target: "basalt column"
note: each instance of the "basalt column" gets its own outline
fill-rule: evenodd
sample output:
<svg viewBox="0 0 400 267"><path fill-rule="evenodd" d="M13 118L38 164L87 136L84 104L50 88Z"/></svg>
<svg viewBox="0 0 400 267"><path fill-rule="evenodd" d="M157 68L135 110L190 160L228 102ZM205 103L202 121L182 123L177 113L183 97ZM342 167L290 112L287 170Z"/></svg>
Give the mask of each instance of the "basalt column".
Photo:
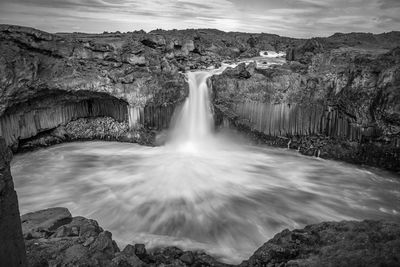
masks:
<svg viewBox="0 0 400 267"><path fill-rule="evenodd" d="M97 117L107 116L115 119L120 122L128 120L127 107L127 102L109 96L101 95L68 95L64 93L41 99L34 99L27 103L16 105L8 109L3 116L0 116L0 136L2 136L8 146L17 145L20 140L31 138L42 132L53 129L61 125L65 125L69 122L80 118Z"/></svg>
<svg viewBox="0 0 400 267"><path fill-rule="evenodd" d="M361 128L356 125L355 119L332 108L318 105L304 106L293 104L281 103L283 104L264 103L253 101L248 101L239 103L234 106L234 111L239 117L239 121L247 125L253 130L272 136L300 136L321 134L327 136L343 138L350 140L359 141L362 134L365 134Z"/></svg>

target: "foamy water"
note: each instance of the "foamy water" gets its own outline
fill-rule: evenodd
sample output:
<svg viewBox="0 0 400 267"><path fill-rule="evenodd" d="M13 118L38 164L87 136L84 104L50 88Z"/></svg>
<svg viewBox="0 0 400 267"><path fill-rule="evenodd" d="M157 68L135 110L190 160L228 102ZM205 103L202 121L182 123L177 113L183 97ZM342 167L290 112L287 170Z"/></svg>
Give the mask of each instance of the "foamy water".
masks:
<svg viewBox="0 0 400 267"><path fill-rule="evenodd" d="M179 150L167 147L145 147L134 144L107 142L88 142L63 144L46 149L15 156L12 165L12 171L22 213L58 206L68 207L74 216L81 215L98 220L101 226L111 231L120 245L135 242L143 242L150 246L163 245L177 245L187 249L204 249L209 253L222 257L226 262L237 263L249 257L255 249L284 228L298 228L308 224L331 220L376 219L400 220L399 210L400 202L400 179L384 172L361 169L351 165L301 156L291 151L230 143L226 137L213 148Z"/></svg>
<svg viewBox="0 0 400 267"><path fill-rule="evenodd" d="M190 89L189 97L173 121L167 144L160 147L147 147L126 143L104 142L85 142L62 144L53 147L15 156L12 165L12 172L19 199L20 211L24 213L57 206L67 207L74 216L80 215L97 220L101 226L110 231L121 247L128 243L144 243L149 247L164 245L173 245L188 249L201 249L229 263L238 263L247 258L261 245L279 231L288 228L292 229L323 221L338 220L384 219L400 221L400 178L386 172L363 169L352 165L302 156L292 151L255 146L229 132L217 134L213 132L212 112L208 94L207 77L220 71L188 73Z"/></svg>

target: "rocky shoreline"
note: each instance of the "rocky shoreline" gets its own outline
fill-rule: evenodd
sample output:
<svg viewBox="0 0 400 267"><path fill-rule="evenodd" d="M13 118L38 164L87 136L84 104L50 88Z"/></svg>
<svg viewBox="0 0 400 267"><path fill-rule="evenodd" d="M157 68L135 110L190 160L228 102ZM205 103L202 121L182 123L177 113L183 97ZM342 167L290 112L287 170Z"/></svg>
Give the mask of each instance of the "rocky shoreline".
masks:
<svg viewBox="0 0 400 267"><path fill-rule="evenodd" d="M130 244L121 250L112 238L112 233L102 229L96 221L79 216L74 218L66 208L52 208L26 214L21 216L22 228L27 254L28 266L36 267L41 266L113 266L117 267L150 266L233 266L219 261L215 258L201 251L186 251L176 247L166 247L154 248L147 251L143 244ZM325 222L307 226L303 229L290 230L286 229L276 235L256 250L250 258L238 265L243 267L264 266L397 266L400 262L400 225L392 222L366 220L359 222L355 221Z"/></svg>

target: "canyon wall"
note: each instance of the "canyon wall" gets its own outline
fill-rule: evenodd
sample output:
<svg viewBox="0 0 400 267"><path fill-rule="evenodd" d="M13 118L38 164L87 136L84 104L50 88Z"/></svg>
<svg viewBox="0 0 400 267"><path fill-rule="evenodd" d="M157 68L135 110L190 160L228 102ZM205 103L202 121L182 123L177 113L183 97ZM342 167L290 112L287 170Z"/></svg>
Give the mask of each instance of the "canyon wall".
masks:
<svg viewBox="0 0 400 267"><path fill-rule="evenodd" d="M73 33L51 34L31 28L0 24L0 135L4 136L8 145L17 147L19 142L77 119L96 116L109 116L119 121L123 119L127 121L132 132L142 128L158 130L168 127L174 108L184 100L188 94L188 85L183 72L188 70L220 65L221 61L257 55L262 50L283 50L302 41L295 39L266 34L228 33L210 29L171 31L156 30L149 33L142 31L95 34ZM100 106L98 111L88 109L90 101Z"/></svg>
<svg viewBox="0 0 400 267"><path fill-rule="evenodd" d="M10 162L13 155L6 145L4 139L0 138L0 230L0 260L1 266L27 266L26 259L25 246L22 234L21 223L18 205L18 201L10 171Z"/></svg>
<svg viewBox="0 0 400 267"><path fill-rule="evenodd" d="M46 107L35 108L26 110L22 108L17 108L16 111L8 115L3 115L0 119L0 135L4 137L7 145L18 145L18 140L23 139L27 139L37 135L38 133L53 129L79 118L88 117L108 116L116 119L119 121L127 121L127 103L116 99L91 99L73 103L66 103L59 105L50 105Z"/></svg>
<svg viewBox="0 0 400 267"><path fill-rule="evenodd" d="M257 131L274 137L283 136L306 135L324 135L334 137L344 138L355 141L360 140L364 130L356 125L356 120L340 111L329 107L325 107L321 105L312 105L303 107L297 104L290 104L284 103L278 104L257 102L248 100L244 102L235 104L232 109L241 119L243 124L248 124L248 126Z"/></svg>
<svg viewBox="0 0 400 267"><path fill-rule="evenodd" d="M379 45L376 40L372 44L364 43L362 47L344 47L334 43L337 47L332 48L333 44L327 41L320 43L316 40L310 40L301 46L288 51L288 62L282 65L275 65L268 69L258 69L256 63L241 64L235 68L228 68L223 74L212 77L213 101L215 107L217 123L229 124L255 135L268 144L297 149L306 155L316 155L326 158L345 160L349 162L366 164L389 169L395 171L400 171L400 49L386 43Z"/></svg>

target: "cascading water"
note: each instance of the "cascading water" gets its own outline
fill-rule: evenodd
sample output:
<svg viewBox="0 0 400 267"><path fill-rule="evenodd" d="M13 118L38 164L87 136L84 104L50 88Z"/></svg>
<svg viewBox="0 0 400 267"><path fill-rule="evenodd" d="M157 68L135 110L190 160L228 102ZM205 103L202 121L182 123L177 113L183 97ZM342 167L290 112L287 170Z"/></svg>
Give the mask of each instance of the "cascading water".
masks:
<svg viewBox="0 0 400 267"><path fill-rule="evenodd" d="M207 78L211 76L212 72L190 72L187 74L189 85L189 96L182 108L174 119L170 136L169 144L184 149L188 149L196 147L199 148L199 143L203 143L209 139L211 135L211 129L213 125L213 117L211 111L211 106L209 98L209 89L207 83Z"/></svg>
<svg viewBox="0 0 400 267"><path fill-rule="evenodd" d="M208 94L207 77L219 71L187 73L191 93L176 118L168 143L164 146L152 148L131 144L108 142L87 142L63 144L49 148L16 156L12 164L15 186L18 193L21 213L57 206L67 207L75 216L80 215L98 220L103 227L111 232L120 245L135 242L145 243L148 248L161 245L179 246L187 250L201 249L229 263L238 263L251 255L255 249L284 228L298 228L307 224L330 220L357 219L377 219L400 220L400 183L398 178L386 172L363 169L352 165L302 156L292 151L247 145L245 140L225 134L215 134L212 130L212 116Z"/></svg>

